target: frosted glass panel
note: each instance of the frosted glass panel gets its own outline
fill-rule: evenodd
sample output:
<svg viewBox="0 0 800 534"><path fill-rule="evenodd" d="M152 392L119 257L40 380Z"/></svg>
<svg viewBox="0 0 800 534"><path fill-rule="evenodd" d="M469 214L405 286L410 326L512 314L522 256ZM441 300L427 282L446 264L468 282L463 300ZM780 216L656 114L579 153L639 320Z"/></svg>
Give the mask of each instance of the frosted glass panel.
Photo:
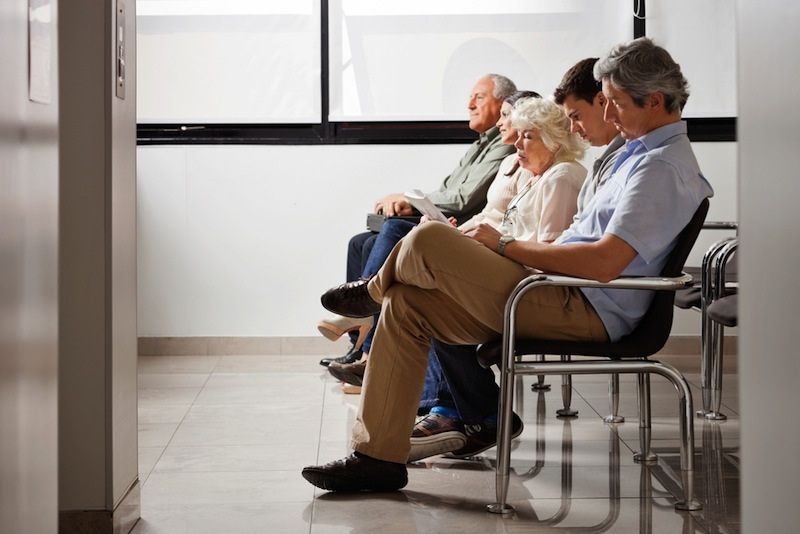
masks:
<svg viewBox="0 0 800 534"><path fill-rule="evenodd" d="M736 35L735 12L736 3L729 0L671 0L647 2L646 11L647 34L668 50L679 64L690 85L690 97L684 110L684 117L733 117L737 115L736 70Z"/></svg>
<svg viewBox="0 0 800 534"><path fill-rule="evenodd" d="M137 0L137 89L138 123L321 123L320 64L320 0Z"/></svg>
<svg viewBox="0 0 800 534"><path fill-rule="evenodd" d="M528 0L487 2L483 0L410 0L386 3L369 0L330 0L330 120L459 120L465 117L466 98L475 80L482 74L494 72L508 76L521 88L550 94L570 66L584 57L604 55L614 44L632 38L632 5L630 0Z"/></svg>

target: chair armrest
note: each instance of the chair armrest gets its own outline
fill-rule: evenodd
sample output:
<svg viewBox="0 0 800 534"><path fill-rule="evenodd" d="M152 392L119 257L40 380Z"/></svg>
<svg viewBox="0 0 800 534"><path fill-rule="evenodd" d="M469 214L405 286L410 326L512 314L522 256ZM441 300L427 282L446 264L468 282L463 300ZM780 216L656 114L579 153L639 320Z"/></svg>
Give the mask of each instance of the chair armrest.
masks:
<svg viewBox="0 0 800 534"><path fill-rule="evenodd" d="M694 282L692 276L684 273L680 276L676 277L620 277L607 282L601 282L594 280L567 276L542 273L529 276L520 282L515 290L522 289L531 284L576 287L651 290L674 291L692 286Z"/></svg>
<svg viewBox="0 0 800 534"><path fill-rule="evenodd" d="M673 291L693 286L693 277L685 273L678 277L622 277L606 282L567 276L541 273L529 276L520 281L508 297L504 312L504 332L510 333L513 338L515 328L514 324L516 315L516 309L523 295L536 287L548 285L555 286L620 289Z"/></svg>
<svg viewBox="0 0 800 534"><path fill-rule="evenodd" d="M738 222L728 221L705 221L702 227L703 229L724 230L738 230Z"/></svg>
<svg viewBox="0 0 800 534"><path fill-rule="evenodd" d="M506 373L512 363L508 361L509 355L514 353L514 346L516 335L516 320L517 308L525 293L539 286L557 286L638 290L661 291L673 291L693 286L693 279L691 275L685 273L677 277L622 277L606 282L568 276L551 274L534 274L525 278L519 282L509 296L504 309L502 346L505 357L501 358L501 372Z"/></svg>

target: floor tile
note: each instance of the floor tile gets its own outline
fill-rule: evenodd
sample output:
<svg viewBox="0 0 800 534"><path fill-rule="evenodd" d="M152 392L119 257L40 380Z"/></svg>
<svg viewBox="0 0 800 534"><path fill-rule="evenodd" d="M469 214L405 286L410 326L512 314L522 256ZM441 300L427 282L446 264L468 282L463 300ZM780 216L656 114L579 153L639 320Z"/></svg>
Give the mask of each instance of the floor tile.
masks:
<svg viewBox="0 0 800 534"><path fill-rule="evenodd" d="M152 506L183 505L248 504L262 504L282 502L309 502L313 496L313 488L303 479L298 471L220 472L203 472L199 473L187 472L176 473L160 472L156 470L150 476L142 489L142 508L146 509Z"/></svg>
<svg viewBox="0 0 800 534"><path fill-rule="evenodd" d="M176 404L148 403L144 403L140 402L138 408L139 423L180 423L188 412L191 405L190 403Z"/></svg>
<svg viewBox="0 0 800 534"><path fill-rule="evenodd" d="M315 464L319 445L311 440L287 444L274 445L214 446L182 447L171 445L164 452L159 461L156 471L160 473L165 472L247 472L290 469L298 471L304 466Z"/></svg>
<svg viewBox="0 0 800 534"><path fill-rule="evenodd" d="M201 391L201 387L160 387L156 388L139 388L138 400L140 405L178 404L192 403Z"/></svg>
<svg viewBox="0 0 800 534"><path fill-rule="evenodd" d="M164 373L211 373L214 369L220 360L221 356L139 356L139 374Z"/></svg>
<svg viewBox="0 0 800 534"><path fill-rule="evenodd" d="M282 445L295 443L302 439L317 440L319 435L321 411L320 406L306 405L301 406L291 405L270 404L268 405L201 405L192 407L175 434L173 444L177 446L230 445Z"/></svg>
<svg viewBox="0 0 800 534"><path fill-rule="evenodd" d="M164 447L167 445L174 434L178 425L177 423L140 423L138 429L139 447Z"/></svg>
<svg viewBox="0 0 800 534"><path fill-rule="evenodd" d="M312 502L294 503L224 504L178 505L169 506L151 505L145 506L142 511L142 517L131 534L262 534L269 533L294 534L307 534L310 530L311 510Z"/></svg>
<svg viewBox="0 0 800 534"><path fill-rule="evenodd" d="M291 355L228 355L221 358L216 367L215 371L219 373L291 373L318 374L323 368L318 363L322 356L317 355L309 356Z"/></svg>
<svg viewBox="0 0 800 534"><path fill-rule="evenodd" d="M156 464L156 463L164 451L165 447L139 447L138 451L139 471L140 484L144 483Z"/></svg>
<svg viewBox="0 0 800 534"><path fill-rule="evenodd" d="M202 373L139 373L138 378L138 385L139 389L150 388L187 387L202 387L207 380L210 374Z"/></svg>
<svg viewBox="0 0 800 534"><path fill-rule="evenodd" d="M674 387L660 376L651 382L652 448L660 456L657 465L645 467L633 462L633 450L638 448L638 412L635 375L621 375L620 411L628 422L609 426L600 419L608 412L607 375L573 376L572 407L579 410L578 418L556 418L555 410L562 405L560 377L547 377L551 390L540 395L529 391L536 376L519 377L515 409L525 422L525 431L512 445L509 497L517 512L507 517L486 513L485 505L495 500L496 448L467 461L437 456L409 465L409 485L398 493L341 495L314 489L300 477L301 467L341 458L350 452L349 438L361 400L360 395L344 395L339 384L318 363L321 355L255 355L251 356L161 356L140 358L140 468L142 485L142 518L134 533L354 533L423 533L620 532L682 533L697 532L741 533L738 392L737 375L724 375L723 406L732 419L718 424L695 419L695 488L704 510L690 514L674 511L675 497L681 495L678 408ZM700 403L699 374L688 375L696 407Z"/></svg>

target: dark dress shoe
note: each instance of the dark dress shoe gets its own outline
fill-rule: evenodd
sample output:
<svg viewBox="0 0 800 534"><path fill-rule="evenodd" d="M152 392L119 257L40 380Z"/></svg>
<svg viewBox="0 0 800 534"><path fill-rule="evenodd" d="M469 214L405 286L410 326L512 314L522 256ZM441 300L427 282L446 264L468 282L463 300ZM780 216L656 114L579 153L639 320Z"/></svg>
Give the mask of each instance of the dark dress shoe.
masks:
<svg viewBox="0 0 800 534"><path fill-rule="evenodd" d="M370 491L378 492L399 490L407 484L407 472L405 464L383 461L355 452L344 458L321 466L309 466L302 469L302 476L313 485L324 490L347 492Z"/></svg>
<svg viewBox="0 0 800 534"><path fill-rule="evenodd" d="M352 345L348 352L344 355L339 357L329 357L321 359L319 363L323 366L327 367L333 362L343 364L347 364L354 363L360 360L362 356L363 352L361 348L357 349Z"/></svg>
<svg viewBox="0 0 800 534"><path fill-rule="evenodd" d="M381 305L373 300L367 289L368 280L356 280L358 281L348 282L337 287L328 290L321 297L321 303L324 308L334 313L348 317L355 318L362 318L380 313Z"/></svg>
<svg viewBox="0 0 800 534"><path fill-rule="evenodd" d="M353 363L345 364L333 363L328 366L329 373L337 379L348 384L355 386L362 386L367 362L363 360Z"/></svg>

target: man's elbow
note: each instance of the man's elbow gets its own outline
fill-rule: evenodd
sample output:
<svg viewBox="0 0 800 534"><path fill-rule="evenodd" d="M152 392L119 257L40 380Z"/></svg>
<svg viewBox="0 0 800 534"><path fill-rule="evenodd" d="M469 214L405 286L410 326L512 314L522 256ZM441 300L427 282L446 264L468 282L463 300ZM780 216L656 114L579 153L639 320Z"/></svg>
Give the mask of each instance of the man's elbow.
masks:
<svg viewBox="0 0 800 534"><path fill-rule="evenodd" d="M609 262L598 262L598 268L593 278L599 282L606 283L619 277L624 270L625 266L621 266L613 262Z"/></svg>

